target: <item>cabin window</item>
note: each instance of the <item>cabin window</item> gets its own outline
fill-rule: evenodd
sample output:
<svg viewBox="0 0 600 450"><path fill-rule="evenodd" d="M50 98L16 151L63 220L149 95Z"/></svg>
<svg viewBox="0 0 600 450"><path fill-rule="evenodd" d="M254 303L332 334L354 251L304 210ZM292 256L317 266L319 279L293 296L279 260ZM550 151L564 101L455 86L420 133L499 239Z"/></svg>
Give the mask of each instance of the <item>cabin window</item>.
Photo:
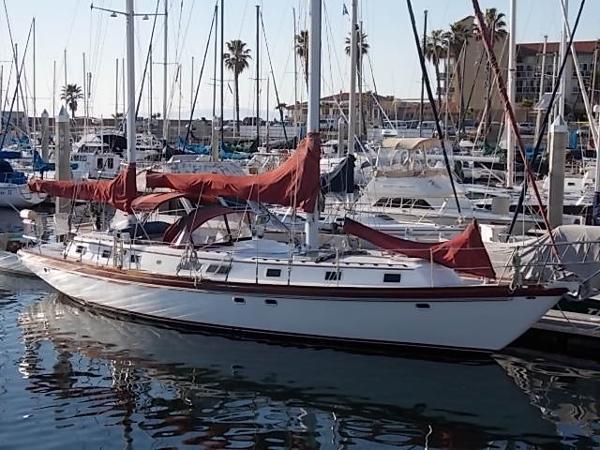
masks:
<svg viewBox="0 0 600 450"><path fill-rule="evenodd" d="M130 262L133 264L138 264L140 260L140 257L137 255L131 254L130 257Z"/></svg>
<svg viewBox="0 0 600 450"><path fill-rule="evenodd" d="M114 167L114 159L112 158L108 158L107 161L107 168L109 169L113 169Z"/></svg>
<svg viewBox="0 0 600 450"><path fill-rule="evenodd" d="M269 277L280 277L281 275L281 271L280 269L268 268L266 272L266 276Z"/></svg>
<svg viewBox="0 0 600 450"><path fill-rule="evenodd" d="M266 299L265 302L266 305L273 306L277 306L278 303L277 300L271 299Z"/></svg>
<svg viewBox="0 0 600 450"><path fill-rule="evenodd" d="M220 266L216 272L217 274L226 275L229 273L230 269L230 267L228 266Z"/></svg>
<svg viewBox="0 0 600 450"><path fill-rule="evenodd" d="M86 249L85 246L79 245L76 248L75 252L79 254L84 255L86 253Z"/></svg>
<svg viewBox="0 0 600 450"><path fill-rule="evenodd" d="M245 304L246 302L244 298L238 297L233 297L233 302L237 304Z"/></svg>
<svg viewBox="0 0 600 450"><path fill-rule="evenodd" d="M110 258L111 254L111 250L110 250L106 249L108 250L103 250L101 256L103 258Z"/></svg>
<svg viewBox="0 0 600 450"><path fill-rule="evenodd" d="M103 158L98 158L97 161L97 169L103 169L104 162Z"/></svg>
<svg viewBox="0 0 600 450"><path fill-rule="evenodd" d="M230 270L230 266L224 266L216 264L211 264L206 268L206 273L213 273L217 274L224 275L228 274Z"/></svg>
<svg viewBox="0 0 600 450"><path fill-rule="evenodd" d="M403 198L380 198L375 204L375 206L382 207L408 208L429 209L433 209L431 205L427 201L423 199Z"/></svg>
<svg viewBox="0 0 600 450"><path fill-rule="evenodd" d="M340 280L342 275L340 271L327 271L325 274L325 280L328 281L333 281Z"/></svg>
<svg viewBox="0 0 600 450"><path fill-rule="evenodd" d="M383 281L386 283L399 283L401 280L401 274L397 273L385 273L384 276Z"/></svg>
<svg viewBox="0 0 600 450"><path fill-rule="evenodd" d="M189 270L200 271L202 267L202 265L199 261L195 260L187 260L180 262L177 267L177 270ZM162 264L162 260L158 260L157 259L156 264Z"/></svg>

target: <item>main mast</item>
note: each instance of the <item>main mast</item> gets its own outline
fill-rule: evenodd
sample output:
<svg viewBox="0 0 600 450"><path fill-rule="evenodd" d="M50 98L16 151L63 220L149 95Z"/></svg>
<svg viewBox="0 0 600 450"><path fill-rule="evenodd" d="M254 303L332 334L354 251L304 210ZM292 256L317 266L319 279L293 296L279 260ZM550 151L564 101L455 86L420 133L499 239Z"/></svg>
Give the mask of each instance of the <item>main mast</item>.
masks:
<svg viewBox="0 0 600 450"><path fill-rule="evenodd" d="M127 79L127 160L131 164L135 164L136 158L136 140L135 117L135 106L136 102L135 95L135 65L134 54L135 50L134 45L134 0L127 0L126 5L126 35Z"/></svg>
<svg viewBox="0 0 600 450"><path fill-rule="evenodd" d="M163 144L166 149L168 139L169 123L167 117L167 106L168 102L167 95L168 69L168 0L164 0L164 25L163 48L163 96L163 110L162 114L163 120L163 131L162 129Z"/></svg>
<svg viewBox="0 0 600 450"><path fill-rule="evenodd" d="M320 93L321 71L321 11L322 5L321 0L309 0L309 15L310 19L309 38L309 53L308 98L307 133L319 133L320 115ZM305 232L305 243L308 250L317 250L319 243L318 220L318 203L314 212L306 215Z"/></svg>
<svg viewBox="0 0 600 450"><path fill-rule="evenodd" d="M515 89L516 67L516 0L510 0L510 18L509 41L508 64L508 69L507 92L511 105L515 105ZM508 112L505 116L507 159L506 188L512 188L514 184L515 172L515 149L514 136L509 123Z"/></svg>
<svg viewBox="0 0 600 450"><path fill-rule="evenodd" d="M352 0L351 11L350 51L351 63L349 97L348 106L349 104L348 115L348 153L353 155L355 146L356 124L356 87L357 65L358 56L357 53L357 0Z"/></svg>

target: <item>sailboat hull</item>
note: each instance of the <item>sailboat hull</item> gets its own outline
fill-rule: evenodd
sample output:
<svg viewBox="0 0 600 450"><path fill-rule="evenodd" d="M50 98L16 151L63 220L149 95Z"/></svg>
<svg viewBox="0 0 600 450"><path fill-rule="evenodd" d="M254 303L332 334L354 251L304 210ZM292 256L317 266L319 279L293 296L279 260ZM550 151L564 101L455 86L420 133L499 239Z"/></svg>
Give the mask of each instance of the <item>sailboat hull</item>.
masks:
<svg viewBox="0 0 600 450"><path fill-rule="evenodd" d="M380 345L412 345L478 351L495 351L503 348L523 333L557 302L563 293L561 289L511 290L493 286L478 292L476 287L398 289L396 296L378 295L378 289L370 289L368 297L363 290L355 296L350 294L342 296L321 288L296 288L289 286L256 286L239 287L199 282L184 278L160 276L91 266L36 254L32 250L20 253L24 265L57 290L83 303L182 327L212 328L239 333L277 336L287 338Z"/></svg>
<svg viewBox="0 0 600 450"><path fill-rule="evenodd" d="M32 193L26 185L19 185L8 183L0 183L0 207L10 207L18 209L31 207L42 203L46 198L45 194Z"/></svg>

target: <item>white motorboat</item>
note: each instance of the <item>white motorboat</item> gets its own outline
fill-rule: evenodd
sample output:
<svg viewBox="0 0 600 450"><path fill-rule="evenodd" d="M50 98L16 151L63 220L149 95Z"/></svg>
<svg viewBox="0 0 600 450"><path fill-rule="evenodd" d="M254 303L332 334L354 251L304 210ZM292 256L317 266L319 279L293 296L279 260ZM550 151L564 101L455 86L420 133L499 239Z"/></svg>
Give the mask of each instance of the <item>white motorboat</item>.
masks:
<svg viewBox="0 0 600 450"><path fill-rule="evenodd" d="M25 276L34 276L34 274L25 266L21 263L16 253L0 250L0 274L7 274Z"/></svg>
<svg viewBox="0 0 600 450"><path fill-rule="evenodd" d="M491 209L481 208L474 206L464 192L460 184L455 184L456 198L449 180L443 169L428 169L427 174L411 172L404 174L400 172L376 174L362 191L352 208L357 211L384 214L399 221L422 221L444 225L455 225L461 221L475 219L482 224L503 225L507 227L511 224L513 217L509 212L510 199L508 195L494 197ZM536 227L541 219L533 216L521 215L517 221L516 234L522 234ZM329 205L330 211L340 208L340 203Z"/></svg>
<svg viewBox="0 0 600 450"><path fill-rule="evenodd" d="M26 174L14 170L8 161L0 159L0 207L25 208L29 208L41 203L45 200L46 195L42 193L34 193L28 188Z"/></svg>

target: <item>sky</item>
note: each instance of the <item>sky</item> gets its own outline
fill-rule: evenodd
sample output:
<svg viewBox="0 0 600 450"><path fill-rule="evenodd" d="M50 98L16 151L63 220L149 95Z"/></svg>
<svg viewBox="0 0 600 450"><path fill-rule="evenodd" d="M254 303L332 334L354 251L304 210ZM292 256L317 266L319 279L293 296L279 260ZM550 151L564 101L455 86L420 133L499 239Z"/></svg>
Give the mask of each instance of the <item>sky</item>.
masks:
<svg viewBox="0 0 600 450"><path fill-rule="evenodd" d="M18 44L19 61L23 55L32 19L36 21L36 107L38 115L45 108L52 116L53 95L54 65L56 65L56 109L60 108L59 90L64 84L65 61L64 54L66 48L67 83L83 84L83 61L85 52L86 70L93 74L89 111L96 117L107 117L123 109L122 81L119 74L118 106L115 107L116 59L125 58L125 18L90 9L90 0L3 0L6 6L0 5L0 64L3 68L3 106L8 110L14 93L14 68L12 64L10 29L13 41ZM225 40L240 39L247 43L252 55L251 67L240 76L240 116L252 115L255 107L255 90L256 4L261 7L265 35L261 34L260 64L261 116L265 119L267 99L271 118L277 101L275 85L281 102L290 104L294 102L293 10L295 9L299 30L307 28L307 0L225 0ZM370 45L369 61L365 61L365 89L373 89L373 81L379 93L404 98L418 98L420 90L420 71L406 4L404 0L358 0L359 16ZM193 57L194 85L198 81L216 0L168 0L168 84L169 118L187 120L191 110ZM323 0L322 57L322 94L326 95L349 89L349 59L344 52L344 40L350 28L350 16L342 14L344 3L350 10L350 0ZM517 42L540 42L546 33L551 41L559 39L562 20L560 0L517 0ZM453 22L473 13L471 0L413 0L413 7L421 30L424 10L428 10L428 29L446 28ZM152 96L144 89L139 115L148 114L151 96L154 113L162 111L163 34L164 17L158 16L153 48L153 83ZM194 117L212 116L213 44L210 42ZM136 19L136 76L138 91L149 44L153 21L152 15L149 20ZM580 41L600 38L597 28L600 17L600 0L587 0L576 37ZM29 113L33 114L33 53L30 44L25 60L25 71ZM233 116L232 73L225 73L225 118ZM135 0L136 13L154 13L158 0ZM496 7L508 15L509 0L480 0L482 9ZM124 10L126 0L96 0L93 5L111 9ZM298 78L297 99L307 98L301 72ZM570 17L573 22L580 1L570 0ZM272 73L267 55L267 47L271 58ZM161 12L165 0L159 0ZM78 114L84 109L80 103Z"/></svg>

